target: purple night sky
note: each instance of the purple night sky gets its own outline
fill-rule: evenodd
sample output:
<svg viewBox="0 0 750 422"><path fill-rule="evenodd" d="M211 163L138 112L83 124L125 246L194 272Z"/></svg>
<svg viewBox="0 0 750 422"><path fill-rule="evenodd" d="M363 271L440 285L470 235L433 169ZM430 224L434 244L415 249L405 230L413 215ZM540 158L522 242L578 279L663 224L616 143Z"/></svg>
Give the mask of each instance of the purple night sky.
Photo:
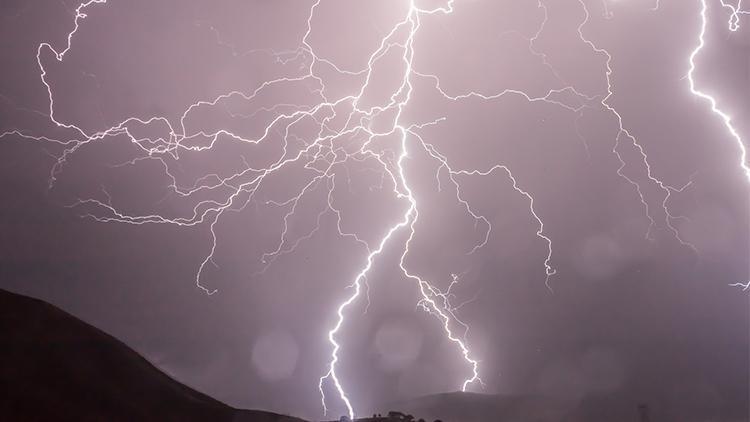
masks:
<svg viewBox="0 0 750 422"><path fill-rule="evenodd" d="M221 0L39 1L5 0L0 5L2 73L0 94L0 288L41 298L116 336L174 378L233 406L264 409L312 419L323 418L320 383L329 419L348 413L347 400L357 414L370 414L384 404L460 389L485 394L549 396L572 406L593 395L618 394L679 407L678 421L703 411L704 420L746 421L750 411L750 326L748 293L741 286L750 280L750 171L743 162L741 143L750 138L750 14L734 8L738 0L454 0ZM340 345L332 372L333 343ZM716 111L702 94L716 98Z"/></svg>

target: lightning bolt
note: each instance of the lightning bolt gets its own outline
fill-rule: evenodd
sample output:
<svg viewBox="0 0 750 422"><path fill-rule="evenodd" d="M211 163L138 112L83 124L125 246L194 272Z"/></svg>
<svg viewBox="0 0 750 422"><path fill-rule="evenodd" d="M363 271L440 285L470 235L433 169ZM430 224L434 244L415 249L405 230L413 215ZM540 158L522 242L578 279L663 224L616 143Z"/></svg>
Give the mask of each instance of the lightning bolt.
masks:
<svg viewBox="0 0 750 422"><path fill-rule="evenodd" d="M736 5L729 4L724 0L720 0L722 7L730 10L730 16L728 22L728 29L733 32L736 32L740 27L740 16L750 14L750 12L742 9L743 0L738 0ZM702 21L702 31L700 38L703 39L707 23L706 19L707 7L705 0L702 0L702 9L701 13ZM699 50L703 47L700 46L695 49Z"/></svg>
<svg viewBox="0 0 750 422"><path fill-rule="evenodd" d="M708 4L707 0L701 0L701 9L700 11L701 23L698 35L698 44L691 53L689 57L689 69L687 73L687 78L689 85L690 92L695 96L707 102L710 107L711 112L717 116L721 121L729 134L736 144L739 152L739 165L743 172L748 182L750 182L750 167L748 164L747 148L738 131L733 125L731 116L720 108L716 98L698 88L694 76L696 68L696 59L701 52L706 46L705 36L708 26ZM740 15L746 14L750 14L750 12L742 10L742 0L739 0L736 6L727 3L723 0L720 0L722 7L729 9L731 12L728 24L728 29L733 32L738 30L740 27L739 23ZM740 282L729 284L733 287L739 287L745 290L750 289L750 281L746 282Z"/></svg>
<svg viewBox="0 0 750 422"><path fill-rule="evenodd" d="M671 197L689 187L691 182L676 187L655 176L645 146L627 127L620 112L609 102L613 96L613 55L586 36L585 29L591 17L586 1L576 0L584 16L576 29L581 42L604 59L606 92L585 93L569 83L536 45L549 20L545 0L536 1L543 20L532 35L516 34L526 38L529 53L550 72L558 84L541 96L510 88L497 92L448 92L437 75L414 67L415 40L424 18L454 13L454 0L449 0L439 7L425 8L410 0L402 18L385 33L363 69L345 69L317 53L310 42L314 18L322 0L314 0L307 15L305 32L297 49L279 51L264 49L241 51L225 41L215 27L201 23L196 26L207 28L216 43L235 57L269 55L279 66L292 68L289 75L263 82L251 91L232 91L190 104L175 123L164 116L130 117L104 130L89 131L57 117L54 90L48 79L44 61L49 54L62 63L90 7L103 4L108 0L88 0L74 10L73 26L61 48L46 42L39 44L36 56L40 77L48 96L48 119L68 137L38 135L15 129L0 134L0 138L11 136L55 145L63 148L50 172L49 183L51 189L72 154L88 144L123 136L139 149L139 155L116 166L133 166L145 161L158 163L168 183L168 194L192 203L191 211L174 216L161 213L132 214L122 210L104 186L101 197L80 198L67 206L82 210L80 215L104 223L113 222L136 225L167 224L183 227L208 226L210 247L195 271L195 285L209 296L218 291L203 284L209 266L218 266L214 259L219 239L217 228L227 213L243 211L247 206L275 208L281 212L281 227L275 246L260 255L261 269L252 275L261 275L280 257L291 253L321 230L323 217L334 216L338 237L362 249L366 258L348 285L348 293L335 309L335 322L325 336L331 348L330 359L318 384L324 415L328 412L327 386L332 388L352 419L356 410L337 371L342 347L340 336L350 308L369 292L367 276L387 247L399 247L398 267L405 279L414 283L418 294L417 307L435 318L447 339L455 345L469 371L458 387L464 392L474 383L482 384L478 361L471 352L468 339L469 325L460 319L458 312L468 301L453 305L460 276L452 273L448 287L443 290L407 265L417 231L421 209L407 170L419 150L436 163L435 181L439 192L446 188L442 183L447 180L458 204L485 232L467 254L474 254L488 243L492 234L491 220L475 208L462 191L462 179L506 176L515 192L527 201L529 217L536 226L535 236L546 245L546 253L540 261L546 287L551 291L550 278L556 274L552 238L546 234L543 213L535 207L535 197L503 162L483 168L459 168L423 134L423 129L445 123L447 117L419 123L406 123L402 113L410 102L416 80L427 81L444 100L458 103L473 99L489 103L509 97L551 105L567 113L577 122L587 109L606 110L617 123L612 152L619 162L618 175L633 187L649 222L645 237L651 239L655 229L665 229L681 244L695 250L694 246L683 239L673 222L681 217L668 209ZM404 212L374 241L345 227L345 218L335 197L352 164L380 175L380 184L370 188L389 191ZM243 156L241 170L209 174L185 183L174 169L183 154L209 152L221 142L234 142L251 148L271 142L278 137L282 151L265 165L250 165ZM191 117L201 109L222 107L230 117L255 120L269 119L257 137L246 137L227 129L210 130L192 129ZM713 113L720 117L740 149L740 165L750 182L746 148L729 115L720 109L715 98L697 89L694 79L695 59L705 46L708 0L702 0L700 42L690 56L688 78L692 94L708 102ZM399 82L384 104L362 105L379 61L395 51L400 54L401 71ZM240 100L252 105L263 94L280 86L299 87L312 99L305 103L279 103L270 107L260 106L251 113L235 113L227 103ZM290 168L302 169L308 177L301 187L282 199L263 199L263 190L274 176ZM316 211L314 222L303 234L294 237L291 222L309 198L322 190L326 203ZM320 70L332 70L336 75L362 81L356 94L333 96ZM729 30L739 30L740 16L750 13L742 9L742 0L735 6L720 0L722 7L730 10ZM166 131L162 137L137 137L135 127L161 128ZM313 124L317 133L308 137L294 133L297 126ZM655 204L646 198L645 189L658 189L662 199ZM635 151L638 159L628 163L623 151ZM382 146L382 139L396 138L396 147ZM635 177L624 170L631 167L641 172ZM605 19L613 16L603 0ZM561 95L570 95L575 101L561 101ZM373 122L386 120L386 129ZM750 282L736 285L750 290Z"/></svg>
<svg viewBox="0 0 750 422"><path fill-rule="evenodd" d="M457 318L449 303L448 297L427 281L409 272L404 264L409 251L409 246L415 234L415 225L419 216L418 205L405 174L405 160L408 155L408 144L410 129L403 126L400 121L403 110L411 97L412 89L411 81L414 50L413 42L420 25L420 14L447 13L452 12L452 2L445 8L426 10L418 8L411 0L406 18L395 26L391 32L382 40L380 48L369 58L367 82L363 86L355 103L359 100L366 87L373 70L373 63L387 44L386 43L402 25L408 27L409 31L406 41L402 46L404 52L402 58L406 68L401 84L397 90L391 97L391 101L385 108L395 107L397 111L392 132L400 135L401 147L396 166L398 183L394 183L394 193L396 197L408 200L409 206L399 223L391 227L381 240L377 248L369 253L366 264L357 275L352 285L354 292L338 307L337 314L338 318L336 324L327 335L333 349L328 371L320 380L319 387L323 409L327 412L324 382L331 378L340 398L343 402L351 419L355 416L353 407L336 372L336 365L339 360L338 353L341 347L337 341L336 337L345 320L345 311L360 295L364 278L372 266L376 256L380 254L396 232L405 227L409 227L409 236L400 259L399 267L406 277L417 282L421 296L419 303L425 310L439 318L449 340L458 345L465 360L471 365L472 375L464 381L461 387L463 391L474 381L481 381L478 372L478 362L472 358L466 344L465 336L461 338L455 335L451 328L451 322L456 321L468 331L468 327ZM435 298L441 298L443 303L438 303ZM399 97L404 97L399 102L395 99Z"/></svg>
<svg viewBox="0 0 750 422"><path fill-rule="evenodd" d="M696 68L696 58L705 47L706 45L705 37L708 25L708 5L707 0L701 0L701 24L698 36L698 44L689 56L689 68L687 76L691 93L709 104L712 113L718 116L735 142L739 151L739 164L746 178L750 183L750 167L748 164L748 157L747 148L738 131L733 125L731 116L726 112L720 109L716 98L698 88L694 76ZM735 32L740 28L739 23L740 15L750 14L750 11L741 10L742 0L735 6L727 3L723 0L721 0L721 5L731 10L731 14L728 23L728 30Z"/></svg>

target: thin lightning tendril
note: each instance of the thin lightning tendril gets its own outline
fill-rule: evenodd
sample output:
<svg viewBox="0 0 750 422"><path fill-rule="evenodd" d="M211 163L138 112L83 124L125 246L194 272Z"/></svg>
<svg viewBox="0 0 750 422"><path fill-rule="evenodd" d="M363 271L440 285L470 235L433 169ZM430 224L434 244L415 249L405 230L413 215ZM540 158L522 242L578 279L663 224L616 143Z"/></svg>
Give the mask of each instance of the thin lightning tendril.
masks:
<svg viewBox="0 0 750 422"><path fill-rule="evenodd" d="M636 137L626 128L621 114L609 102L610 98L614 95L612 77L613 72L612 65L612 56L606 49L598 47L595 43L584 35L583 29L590 19L590 13L583 0L578 0L586 16L577 29L580 39L590 47L593 51L606 57L605 65L606 69L605 73L607 86L606 94L600 101L601 106L612 114L616 118L618 125L618 130L612 152L621 164L616 173L635 188L650 224L646 233L648 239L652 239L652 231L657 225L656 219L651 211L651 206L644 195L644 188L638 181L622 172L628 164L620 152L621 142L623 138L627 139L637 150L641 158L641 164L646 168L646 176L649 182L657 186L664 193L664 198L661 204L665 217L665 226L682 245L687 246L697 252L695 246L681 238L677 229L673 226L672 221L682 217L673 215L668 208L667 203L674 192L681 192L690 185L690 182L679 188L671 186L654 176L645 150Z"/></svg>
<svg viewBox="0 0 750 422"><path fill-rule="evenodd" d="M401 241L399 268L405 278L414 282L420 295L416 306L437 319L448 340L456 345L471 373L459 385L463 392L474 383L483 384L479 374L479 362L471 353L468 342L469 326L456 315L460 308L474 299L453 305L461 275L452 274L449 286L444 291L406 266L421 212L407 170L412 151L421 150L439 165L434 178L439 192L444 189L440 175L446 176L457 202L476 223L484 227L484 235L466 254L474 254L489 242L492 232L491 220L480 213L462 193L461 179L501 175L509 179L515 192L527 200L529 214L537 228L536 236L547 245L543 265L546 286L551 292L550 279L557 272L552 264L553 246L531 192L524 188L507 165L500 163L483 168L459 169L423 135L422 129L444 123L447 117L408 126L401 117L412 97L414 80L428 81L442 98L455 103L474 99L490 103L512 96L531 103L545 103L575 116L576 131L588 146L578 130L577 121L587 109L607 110L618 123L612 151L620 163L617 174L634 187L649 223L646 237L650 239L655 228L665 228L681 244L696 250L692 244L683 240L673 222L683 216L675 215L667 207L672 195L686 189L691 182L675 188L655 176L645 149L624 124L622 116L609 101L614 94L612 78L612 55L584 35L591 16L584 0L577 0L585 16L576 29L581 42L605 59L606 93L586 94L567 82L536 46L548 22L548 11L544 0L536 2L543 17L537 31L528 36L512 30L528 42L528 52L547 68L559 85L540 97L512 88L492 93L473 91L453 93L443 88L437 75L414 69L415 41L423 18L454 13L454 0L447 1L444 6L426 10L410 0L404 16L382 38L363 69L343 69L333 61L317 55L309 41L316 11L323 0L314 0L306 20L306 29L298 49L277 52L269 49L241 51L224 41L216 28L208 24L195 24L208 29L217 44L238 58L257 54L271 55L280 66L297 65L304 73L265 81L251 92L233 91L188 105L175 126L167 117L130 117L104 130L91 132L57 118L53 89L43 62L49 52L61 63L71 48L88 8L108 0L89 0L76 7L72 27L61 50L46 42L39 44L36 56L41 81L48 94L48 117L57 129L71 132L66 139L28 133L17 128L0 134L0 138L11 136L58 145L63 148L50 172L49 183L51 189L71 155L89 143L124 135L143 155L115 166L135 165L145 160L157 162L163 169L170 193L184 199L197 199L190 213L172 218L162 214L130 214L117 207L106 187L102 187L103 200L84 197L67 206L82 210L82 216L101 222L116 222L136 225L169 224L184 227L208 225L210 248L194 274L196 286L210 296L218 291L201 283L209 266L217 266L214 258L218 242L217 226L227 212L239 212L251 204L281 209L283 225L275 248L261 254L261 269L253 275L263 274L278 258L294 252L299 245L317 234L325 217L333 215L338 236L361 247L366 253L365 262L349 285L351 292L336 308L335 322L326 335L332 349L326 372L317 382L324 414L328 412L325 384L329 381L352 419L356 413L337 370L341 348L339 337L348 311L365 291L369 307L367 275L388 245ZM358 164L380 175L380 185L371 189L391 189L394 198L406 209L375 243L346 228L343 214L335 198L341 174L348 174L350 164ZM211 151L222 140L254 146L266 143L276 135L282 137L282 153L268 166L253 167L242 157L245 168L232 174L208 173L185 187L172 169L183 153ZM222 106L231 118L258 119L267 114L273 117L258 137L247 138L228 130L188 130L188 118L199 109ZM404 70L399 83L385 105L361 106L379 60L397 51ZM729 115L719 109L715 98L697 89L694 79L695 59L705 46L708 0L702 0L700 42L690 56L688 78L692 94L707 101L738 144L743 171L750 182L746 148ZM281 103L246 114L232 112L226 104L231 100L253 101L275 87L302 84L315 99L311 104ZM281 200L261 200L259 192L273 175L293 166L300 166L314 175L293 195ZM315 214L315 225L300 236L291 236L290 223L308 197L320 189L326 194L326 205ZM640 157L634 165L644 169L640 177L661 192L663 218L656 214L645 193L646 185L623 171L630 164L621 151L630 147ZM340 76L363 80L358 93L333 99L319 70L326 67ZM735 6L720 0L722 7L730 11L729 30L738 31L741 15L750 14L742 9L742 0ZM168 132L164 137L140 138L134 134L136 127L165 127ZM295 135L294 127L312 121L318 130L311 140ZM398 137L398 149L377 148L378 138ZM391 123L386 130L374 130L371 125L376 118L386 118ZM613 18L607 0L603 0L605 19ZM750 290L750 282L733 284ZM565 95L574 98L573 102L561 100ZM656 0L652 10L660 8Z"/></svg>

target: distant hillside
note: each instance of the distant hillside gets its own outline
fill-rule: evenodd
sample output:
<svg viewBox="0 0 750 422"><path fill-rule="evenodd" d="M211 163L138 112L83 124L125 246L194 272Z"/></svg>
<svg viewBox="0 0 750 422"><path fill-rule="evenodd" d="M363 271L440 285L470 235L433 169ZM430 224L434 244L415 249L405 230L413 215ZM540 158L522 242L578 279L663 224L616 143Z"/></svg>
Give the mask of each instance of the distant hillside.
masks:
<svg viewBox="0 0 750 422"><path fill-rule="evenodd" d="M120 341L47 303L0 290L0 387L0 420L16 421L186 421L277 422L302 422L301 420L265 412L237 410L192 389L170 378Z"/></svg>
<svg viewBox="0 0 750 422"><path fill-rule="evenodd" d="M427 396L391 404L385 407L398 409L430 420L439 418L446 422L635 422L641 421L639 410L639 401L626 392L592 395L576 401L562 400L541 396L510 396L456 392ZM662 397L653 397L654 401L647 404L650 420L654 422L748 422L748 410L743 403L725 403L719 407L698 401L688 402L671 402Z"/></svg>
<svg viewBox="0 0 750 422"><path fill-rule="evenodd" d="M497 395L455 392L426 396L390 404L386 407L398 408L405 412L421 416L428 420L440 418L446 422L460 421L465 422L485 422L489 421L512 422L563 422L565 413L571 410L569 405L538 397L530 396L501 396ZM614 422L614 419L606 419L607 422ZM582 420L575 422L589 422ZM634 421L638 419L628 419Z"/></svg>

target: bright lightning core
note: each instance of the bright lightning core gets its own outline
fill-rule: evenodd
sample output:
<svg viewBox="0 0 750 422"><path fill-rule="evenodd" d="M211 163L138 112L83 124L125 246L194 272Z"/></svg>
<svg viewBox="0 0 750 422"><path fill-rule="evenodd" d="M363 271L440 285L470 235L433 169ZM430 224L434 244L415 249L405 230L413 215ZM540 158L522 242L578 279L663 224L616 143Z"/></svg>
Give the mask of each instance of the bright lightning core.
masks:
<svg viewBox="0 0 750 422"><path fill-rule="evenodd" d="M574 27L581 45L605 61L606 90L594 93L566 81L536 45L549 20L547 1L539 0L534 7L541 19L535 34L514 34L525 38L529 52L556 82L539 94L510 88L493 92L466 90L452 93L430 69L419 68L415 58L424 53L415 41L425 20L448 19L462 5L451 0L430 8L415 0L404 0L403 14L391 27L381 28L382 37L363 68L348 69L319 53L311 41L316 14L325 0L312 2L298 48L288 51L257 50L242 52L223 42L217 29L210 27L220 45L228 47L234 55L267 54L281 67L296 69L292 74L261 81L253 90L232 90L209 99L196 99L174 120L162 115L134 115L106 128L88 131L82 124L60 119L55 86L47 74L50 61L64 61L91 9L105 6L106 0L91 0L76 7L73 24L64 44L41 43L36 53L41 81L48 95L48 116L60 137L15 130L1 134L60 145L62 149L49 177L52 187L71 156L89 144L123 136L139 149L138 156L119 164L126 167L146 160L160 165L171 193L190 205L190 211L181 215L128 212L105 189L102 196L81 198L70 205L99 222L115 222L138 225L166 224L184 227L203 226L209 229L210 242L203 260L196 267L195 284L207 294L215 294L206 273L214 266L220 234L218 228L227 215L251 207L267 207L281 213L283 224L274 247L261 254L259 274L266 271L281 256L294 253L298 246L320 230L323 216L333 216L338 236L361 249L363 259L336 309L330 310L336 321L324 336L331 348L330 359L318 383L324 412L333 401L339 401L353 419L356 405L347 393L347 381L336 371L346 344L341 332L353 304L368 299L367 276L375 265L387 265L384 250L398 250L397 266L404 279L413 283L403 288L418 291L417 307L434 317L437 327L454 346L467 375L455 383L460 390L482 385L480 363L471 350L469 326L460 319L453 289L460 281L461 268L445 276L450 285L442 289L408 264L421 216L431 211L424 206L410 171L427 159L437 169L433 179L439 192L445 191L481 232L466 254L473 254L484 247L495 233L491 221L464 193L467 179L507 177L536 228L528 236L535 236L546 252L538 257L540 281L553 293L554 259L553 239L545 232L544 211L537 208L534 195L508 164L500 162L488 166L461 168L429 138L428 129L443 126L449 117L440 117L414 122L404 111L413 104L416 83L429 88L432 94L451 104L472 101L491 103L508 98L557 108L575 123L588 110L604 111L618 124L611 151L621 166L612 170L631 186L650 224L645 236L651 238L655 230L664 230L683 246L697 250L682 238L673 221L682 217L670 212L669 199L690 186L689 180L674 186L654 176L645 146L634 136L613 104L612 55L586 35L591 15L589 1L570 2L582 16ZM370 187L388 192L400 210L400 217L380 224L386 227L377 237L347 229L346 217L338 198L348 192L351 168L360 168L378 175L378 183ZM274 159L264 162L242 157L243 167L235 172L209 172L191 184L180 179L180 159L186 155L210 153L226 141L255 149L275 144ZM716 99L700 90L693 77L697 58L705 46L708 0L702 0L702 26L696 34L698 45L689 57L689 91L708 102L711 111L721 120L739 147L741 167L750 181L745 144ZM233 127L201 127L196 116L218 110L262 124L262 130L250 137ZM314 214L308 231L297 235L290 228L291 219L305 212L305 200L322 190L326 193L325 207ZM233 103L255 104L286 89L301 90L300 98L265 106L250 114L230 113ZM278 174L301 173L304 180L292 189L282 189L278 199L268 199L267 191L278 186ZM721 0L721 7L730 10L729 30L737 31L743 10L741 2L733 5ZM643 192L649 188L661 193L656 202ZM338 80L355 87L348 90L338 89ZM624 170L626 166L641 169L637 176ZM602 13L611 18L606 0ZM335 390L335 398L325 395L327 389ZM150 129L161 135L143 135Z"/></svg>

